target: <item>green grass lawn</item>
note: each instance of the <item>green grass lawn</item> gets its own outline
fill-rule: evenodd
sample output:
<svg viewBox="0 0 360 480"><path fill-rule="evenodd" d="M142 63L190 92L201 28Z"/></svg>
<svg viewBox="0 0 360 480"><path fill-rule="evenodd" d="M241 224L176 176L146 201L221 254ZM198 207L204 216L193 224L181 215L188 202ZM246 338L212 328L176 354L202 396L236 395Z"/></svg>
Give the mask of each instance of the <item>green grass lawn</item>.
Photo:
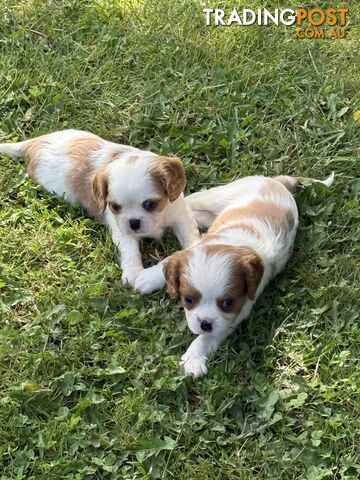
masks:
<svg viewBox="0 0 360 480"><path fill-rule="evenodd" d="M249 480L253 479L354 480L360 477L359 201L360 124L352 116L360 107L360 2L336 2L351 7L349 31L345 40L297 40L292 27L205 28L203 2L192 0L61 0L0 1L0 141L14 141L69 127L89 130L111 140L182 157L188 174L187 192L251 174L295 174L323 178L333 170L337 173L332 190L319 185L304 188L297 196L301 218L294 254L285 271L266 289L248 321L211 359L208 377L196 382L180 373L177 362L192 339L179 306L161 291L146 298L121 286L115 248L103 226L28 181L24 160L0 156L0 479L102 479ZM148 266L178 248L170 235L161 242L145 242L143 248ZM247 0L241 7L298 6L298 2ZM209 6L234 6L235 2L220 2ZM308 4L335 5L330 0Z"/></svg>

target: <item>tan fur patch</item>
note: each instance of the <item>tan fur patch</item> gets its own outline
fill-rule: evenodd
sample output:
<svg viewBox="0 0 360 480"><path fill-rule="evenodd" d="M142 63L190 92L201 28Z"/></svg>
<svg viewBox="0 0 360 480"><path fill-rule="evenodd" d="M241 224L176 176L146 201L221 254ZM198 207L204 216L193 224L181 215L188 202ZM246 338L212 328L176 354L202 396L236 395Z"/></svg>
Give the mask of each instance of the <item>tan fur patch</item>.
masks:
<svg viewBox="0 0 360 480"><path fill-rule="evenodd" d="M195 287L191 285L183 274L189 262L191 253L187 250L185 250L174 253L167 262L164 268L164 273L167 283L167 290L170 296L173 297L180 296L183 307L190 310L197 306L201 299L201 293ZM185 301L185 296L191 296L194 301L190 304Z"/></svg>
<svg viewBox="0 0 360 480"><path fill-rule="evenodd" d="M232 264L231 277L229 283L229 288L218 302L230 297L237 299L233 308L241 308L247 296L251 299L255 299L256 291L263 275L264 269L262 258L251 247L239 247L230 245L218 244L213 245L206 245L205 249L208 256L222 254L229 255L232 259Z"/></svg>
<svg viewBox="0 0 360 480"><path fill-rule="evenodd" d="M214 233L220 230L220 229L231 228L231 224L227 225L230 221L239 220L243 220L250 217L269 222L276 233L290 231L294 225L294 217L292 212L290 209L282 207L269 200L255 200L243 207L235 207L226 211L222 214L219 215L209 230L209 233Z"/></svg>
<svg viewBox="0 0 360 480"><path fill-rule="evenodd" d="M236 282L232 280L230 285L224 293L221 298L216 299L217 306L226 313L236 314L237 315L240 311L247 299L246 290L245 280L241 276L238 278L236 278ZM232 299L234 303L230 307L226 307L223 302L228 299Z"/></svg>
<svg viewBox="0 0 360 480"><path fill-rule="evenodd" d="M262 258L251 248L247 247L236 247L236 250L233 255L234 262L232 272L232 278L230 282L231 285L235 286L239 283L240 279L244 279L246 287L246 294L250 299L255 300L256 292L264 273L264 266Z"/></svg>
<svg viewBox="0 0 360 480"><path fill-rule="evenodd" d="M218 215L211 226L208 231L208 233L213 234L211 233L216 233L225 228L228 228L228 223L231 222L237 221L241 219L242 208L234 207L236 208L228 209L224 212Z"/></svg>
<svg viewBox="0 0 360 480"><path fill-rule="evenodd" d="M96 136L87 136L81 137L79 136L69 142L66 152L72 160L76 163L86 164L89 165L91 156L94 152L98 150L102 147L104 143L102 139Z"/></svg>
<svg viewBox="0 0 360 480"><path fill-rule="evenodd" d="M39 162L39 156L43 148L46 147L50 135L43 135L33 139L27 140L23 148L24 154L29 161L28 163L27 170L29 175L33 180L37 181L37 169Z"/></svg>
<svg viewBox="0 0 360 480"><path fill-rule="evenodd" d="M157 204L156 208L152 211L156 212L155 211L159 212L165 209L166 206L168 205L169 199L166 191L159 175L155 175L152 171L151 173L152 179L158 194L158 197L157 197L152 200L156 200ZM147 199L150 200L152 199Z"/></svg>
<svg viewBox="0 0 360 480"><path fill-rule="evenodd" d="M91 188L91 182L95 173L95 169L91 162L91 157L93 153L101 148L104 142L97 136L91 137L85 136L83 137L78 137L69 142L66 152L72 161L73 166L71 170L66 176L66 181L69 186L76 196L78 200L86 209L91 216L101 217L103 210L99 209L99 203L94 198Z"/></svg>
<svg viewBox="0 0 360 480"><path fill-rule="evenodd" d="M23 145L23 149L25 156L29 159L36 158L41 150L47 143L50 139L51 135L43 135L33 139L27 140L24 146Z"/></svg>
<svg viewBox="0 0 360 480"><path fill-rule="evenodd" d="M92 175L91 182L91 188L89 188L89 195L91 195L91 200L89 197L89 205L91 202L91 208L95 212L90 214L101 218L104 213L108 199L108 174L106 166L104 166L99 169Z"/></svg>
<svg viewBox="0 0 360 480"><path fill-rule="evenodd" d="M133 155L131 156L127 159L127 163L129 164L133 164L137 161L139 160L139 156L137 155Z"/></svg>
<svg viewBox="0 0 360 480"><path fill-rule="evenodd" d="M110 153L109 156L109 162L107 163L110 163L115 160L116 160L122 155L126 153L129 149L130 148L126 145L119 145L115 147L114 148Z"/></svg>
<svg viewBox="0 0 360 480"><path fill-rule="evenodd" d="M164 210L168 204L168 199L164 197L161 198L157 200L157 205L154 210L155 211L160 212Z"/></svg>
<svg viewBox="0 0 360 480"><path fill-rule="evenodd" d="M166 195L164 195L157 198L151 199L155 201L156 201L156 207L150 212L160 212L164 210L168 204L168 199Z"/></svg>
<svg viewBox="0 0 360 480"><path fill-rule="evenodd" d="M198 305L201 299L201 294L199 290L198 290L189 283L185 277L180 275L179 288L179 294L181 298L181 302L182 306L188 310L192 310L194 308ZM185 299L186 296L191 296L192 298L192 302L190 305Z"/></svg>
<svg viewBox="0 0 360 480"><path fill-rule="evenodd" d="M213 225L209 230L209 232L212 236L216 231L216 234L220 233L222 230L227 229L240 229L245 231L251 235L257 238L260 238L260 234L258 230L256 229L254 225L244 222L237 222L235 223L231 223L230 225L224 224L226 225L221 226L216 230L213 229Z"/></svg>
<svg viewBox="0 0 360 480"><path fill-rule="evenodd" d="M161 191L165 192L170 202L175 201L181 194L185 188L186 180L184 167L180 159L173 157L158 156L150 171L152 177L157 189Z"/></svg>
<svg viewBox="0 0 360 480"><path fill-rule="evenodd" d="M180 278L184 271L187 266L191 256L191 252L188 250L183 250L177 252L170 256L170 257L166 262L163 269L165 278L167 283L167 292L171 298L177 297L180 293Z"/></svg>

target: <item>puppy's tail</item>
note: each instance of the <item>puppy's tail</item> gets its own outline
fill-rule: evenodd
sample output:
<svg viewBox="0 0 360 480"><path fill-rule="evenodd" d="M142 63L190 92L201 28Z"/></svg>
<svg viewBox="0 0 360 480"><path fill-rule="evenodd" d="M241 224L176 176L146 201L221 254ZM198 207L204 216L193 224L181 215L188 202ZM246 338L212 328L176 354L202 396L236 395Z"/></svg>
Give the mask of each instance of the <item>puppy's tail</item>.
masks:
<svg viewBox="0 0 360 480"><path fill-rule="evenodd" d="M295 192L298 186L303 180L305 184L321 183L329 187L332 185L335 175L333 171L328 178L324 180L313 179L304 177L286 176L277 176L273 178L283 184L291 193Z"/></svg>
<svg viewBox="0 0 360 480"><path fill-rule="evenodd" d="M12 156L19 157L25 156L25 148L27 141L22 141L24 142L10 143L0 143L0 153L4 153Z"/></svg>

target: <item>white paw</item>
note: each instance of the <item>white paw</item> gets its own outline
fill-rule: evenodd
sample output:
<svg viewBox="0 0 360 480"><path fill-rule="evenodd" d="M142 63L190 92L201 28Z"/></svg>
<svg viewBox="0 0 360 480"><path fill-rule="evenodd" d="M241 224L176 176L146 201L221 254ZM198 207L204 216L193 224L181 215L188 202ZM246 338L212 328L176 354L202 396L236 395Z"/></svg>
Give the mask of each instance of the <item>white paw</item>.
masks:
<svg viewBox="0 0 360 480"><path fill-rule="evenodd" d="M203 357L192 357L187 354L184 354L180 363L180 365L184 370L186 374L191 374L195 378L202 377L206 375L208 371L206 365L206 359Z"/></svg>
<svg viewBox="0 0 360 480"><path fill-rule="evenodd" d="M135 289L139 291L140 293L145 294L149 294L153 292L162 288L165 283L165 279L161 267L159 270L158 266L144 269L140 272L136 279L135 284Z"/></svg>
<svg viewBox="0 0 360 480"><path fill-rule="evenodd" d="M127 269L123 271L121 279L123 285L128 285L134 288L135 288L135 282L137 277L143 269L135 268L137 269Z"/></svg>

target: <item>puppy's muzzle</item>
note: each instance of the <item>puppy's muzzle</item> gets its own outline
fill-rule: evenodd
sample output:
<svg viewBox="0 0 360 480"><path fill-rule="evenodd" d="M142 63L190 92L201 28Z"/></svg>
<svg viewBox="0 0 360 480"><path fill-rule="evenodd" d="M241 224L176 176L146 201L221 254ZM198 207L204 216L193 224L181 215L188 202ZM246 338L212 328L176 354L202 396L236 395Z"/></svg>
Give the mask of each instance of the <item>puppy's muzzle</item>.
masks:
<svg viewBox="0 0 360 480"><path fill-rule="evenodd" d="M129 222L130 228L134 231L136 231L140 229L141 227L141 221L138 219L130 219Z"/></svg>
<svg viewBox="0 0 360 480"><path fill-rule="evenodd" d="M210 321L206 320L201 320L200 323L200 327L204 332L208 332L212 331L213 327L212 323Z"/></svg>

